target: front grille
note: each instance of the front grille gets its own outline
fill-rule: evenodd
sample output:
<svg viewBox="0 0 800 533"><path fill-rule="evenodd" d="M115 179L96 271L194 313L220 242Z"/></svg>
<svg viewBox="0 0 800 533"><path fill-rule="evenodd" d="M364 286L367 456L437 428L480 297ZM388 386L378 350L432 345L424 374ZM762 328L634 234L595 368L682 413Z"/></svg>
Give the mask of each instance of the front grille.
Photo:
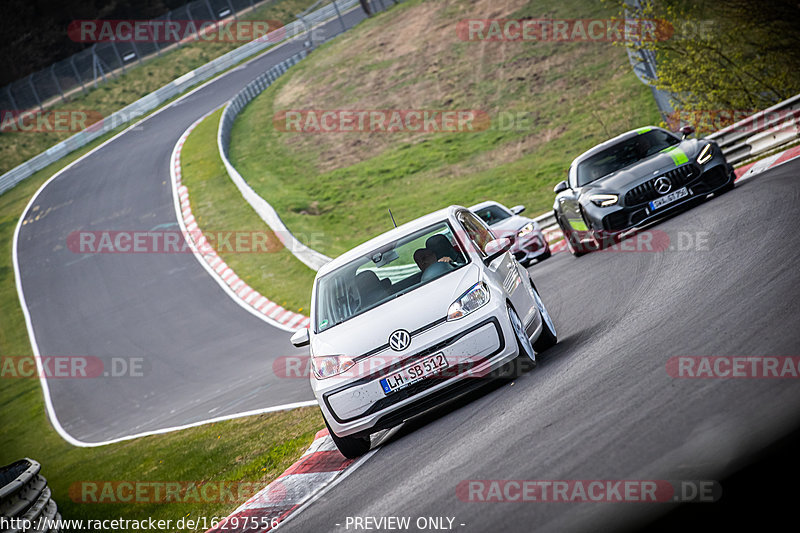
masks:
<svg viewBox="0 0 800 533"><path fill-rule="evenodd" d="M695 165L691 164L686 164L653 178L642 184L635 187L626 193L625 198L625 204L631 206L646 203L653 200L661 195L654 189L654 182L661 177L667 177L672 183L672 187L671 191L680 188L689 183L699 175L699 171Z"/></svg>

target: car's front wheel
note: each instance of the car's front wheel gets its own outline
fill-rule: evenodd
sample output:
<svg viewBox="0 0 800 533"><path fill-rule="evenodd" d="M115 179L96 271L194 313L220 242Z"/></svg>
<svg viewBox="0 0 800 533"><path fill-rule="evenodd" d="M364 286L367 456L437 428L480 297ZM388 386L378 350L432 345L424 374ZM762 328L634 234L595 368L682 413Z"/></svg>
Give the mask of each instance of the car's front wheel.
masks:
<svg viewBox="0 0 800 533"><path fill-rule="evenodd" d="M519 375L536 367L536 361L535 350L528 337L521 320L515 310L509 304L507 309L509 320L516 338L518 346L518 355L515 361L514 375Z"/></svg>
<svg viewBox="0 0 800 533"><path fill-rule="evenodd" d="M568 251L575 257L579 257L587 252L586 251L579 235L575 232L566 228L565 224L560 219L556 219L559 226L565 239Z"/></svg>
<svg viewBox="0 0 800 533"><path fill-rule="evenodd" d="M532 346L536 353L541 353L557 344L557 334L554 324L550 315L543 303L537 289L532 283L535 301L540 313L543 325L542 330L539 336Z"/></svg>
<svg viewBox="0 0 800 533"><path fill-rule="evenodd" d="M368 452L371 444L369 437L354 437L350 436L340 437L335 434L326 420L324 421L331 437L341 454L347 458L354 459Z"/></svg>

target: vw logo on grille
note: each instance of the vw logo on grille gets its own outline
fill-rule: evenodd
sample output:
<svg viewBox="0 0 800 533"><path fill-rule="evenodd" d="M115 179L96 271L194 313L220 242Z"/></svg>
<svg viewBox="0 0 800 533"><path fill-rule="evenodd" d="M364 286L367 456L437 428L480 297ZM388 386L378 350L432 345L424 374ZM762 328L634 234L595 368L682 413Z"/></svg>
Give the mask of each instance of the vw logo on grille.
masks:
<svg viewBox="0 0 800 533"><path fill-rule="evenodd" d="M662 195L668 193L672 187L672 183L667 177L663 176L656 179L654 183L654 187L657 192Z"/></svg>
<svg viewBox="0 0 800 533"><path fill-rule="evenodd" d="M405 330L400 329L395 331L390 335L389 340L389 345L392 350L397 351L402 351L406 349L409 345L411 340L411 336L409 332Z"/></svg>

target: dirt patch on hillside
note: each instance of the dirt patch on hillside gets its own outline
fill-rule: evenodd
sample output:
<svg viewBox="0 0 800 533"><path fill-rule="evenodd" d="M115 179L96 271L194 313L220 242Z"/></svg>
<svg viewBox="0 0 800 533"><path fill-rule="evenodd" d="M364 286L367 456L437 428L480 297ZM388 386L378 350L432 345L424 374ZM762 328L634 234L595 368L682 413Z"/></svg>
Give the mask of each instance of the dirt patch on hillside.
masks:
<svg viewBox="0 0 800 533"><path fill-rule="evenodd" d="M339 38L332 46L314 54L312 67L297 70L275 97L275 110L402 110L417 109L482 110L494 118L500 111L536 109L538 96L560 94L559 104L565 102L568 90L589 92L596 83L588 78L576 84L563 74L575 65L592 59L598 52L596 44L567 43L464 42L459 39L457 21L469 18L506 18L528 3L523 0L491 0L459 1L435 0L385 14L381 24L365 23L374 26L366 30L356 30ZM317 154L317 170L322 173L356 164L402 144L415 144L434 134L414 133L351 132L314 134L286 133L281 137L292 152ZM514 144L515 148L508 156L527 153L536 145L549 139L545 131L557 131L557 126L535 130Z"/></svg>

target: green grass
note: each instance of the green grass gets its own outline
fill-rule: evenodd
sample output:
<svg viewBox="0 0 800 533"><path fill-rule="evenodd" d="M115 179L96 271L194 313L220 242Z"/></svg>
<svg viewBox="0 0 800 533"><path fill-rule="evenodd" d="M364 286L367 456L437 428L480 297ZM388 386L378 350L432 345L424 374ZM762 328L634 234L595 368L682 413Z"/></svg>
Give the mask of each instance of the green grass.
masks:
<svg viewBox="0 0 800 533"><path fill-rule="evenodd" d="M319 409L312 407L222 422L162 435L152 436L95 448L77 448L68 444L54 431L46 417L39 381L32 379L0 378L0 464L6 464L27 456L39 461L64 518L112 519L122 517L129 519L199 517L225 516L240 503L95 504L77 503L70 498L69 488L78 481L250 481L265 485L299 457L323 424ZM14 228L31 196L49 177L117 132L112 132L35 174L0 196L0 348L0 356L32 356L24 319L18 300L11 257Z"/></svg>
<svg viewBox="0 0 800 533"><path fill-rule="evenodd" d="M76 92L65 103L61 102L52 106L52 110L91 110L93 117L98 114L106 116L145 96L184 74L234 49L244 43L199 41L187 43L179 48L174 48L140 65L136 64L126 67L126 73L95 88L87 85L88 93ZM0 175L75 133L60 131L56 132L0 132ZM258 7L255 11L246 13L240 20L277 20L287 24L295 20L295 15L313 3L313 0L274 0Z"/></svg>
<svg viewBox="0 0 800 533"><path fill-rule="evenodd" d="M551 209L554 196L551 187L564 178L571 159L595 144L621 132L661 120L649 89L635 79L623 48L604 43L475 43L456 40L453 20L481 16L468 1L442 3L411 0L362 23L357 28L318 49L247 106L233 126L231 160L252 187L278 210L287 226L299 235L322 234L326 237L309 245L332 257L392 227L386 210L390 207L399 223L451 204L469 205L492 198L511 205L525 204L531 216ZM493 118L493 127L481 132L441 134L380 134L354 133L322 134L284 133L272 127L275 113L291 109L481 109ZM603 5L586 0L546 0L517 9L510 1L492 3L496 17L610 17ZM499 114L524 113L528 120L511 128L498 127Z"/></svg>
<svg viewBox="0 0 800 533"><path fill-rule="evenodd" d="M228 176L216 148L216 134L222 110L218 110L200 123L187 139L181 155L182 175L183 184L187 186L193 214L204 233L220 231L262 232L267 233L270 253L239 253L218 251L220 255L239 277L246 280L252 288L288 309L308 314L314 272L294 257L278 240L252 208L245 202L237 188Z"/></svg>

